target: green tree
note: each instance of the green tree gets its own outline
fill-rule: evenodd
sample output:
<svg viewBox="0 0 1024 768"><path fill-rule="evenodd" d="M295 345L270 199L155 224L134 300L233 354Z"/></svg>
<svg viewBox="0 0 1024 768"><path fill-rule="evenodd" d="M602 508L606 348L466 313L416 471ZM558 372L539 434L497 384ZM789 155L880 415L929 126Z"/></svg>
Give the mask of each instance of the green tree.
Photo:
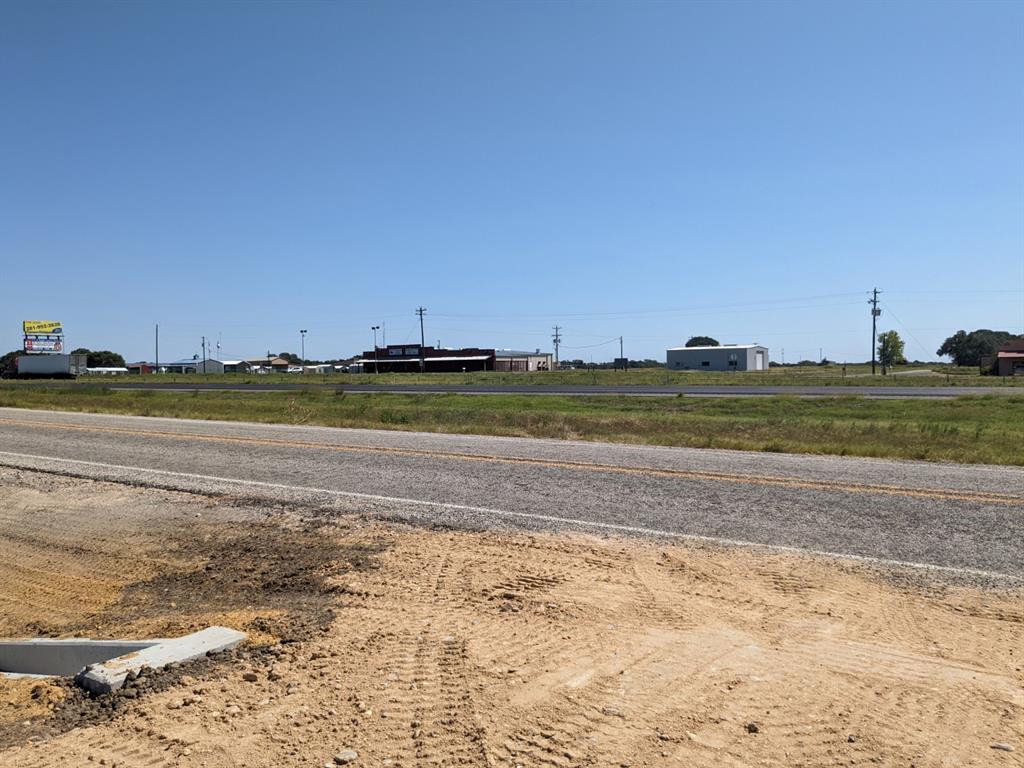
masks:
<svg viewBox="0 0 1024 768"><path fill-rule="evenodd" d="M995 331L987 329L978 329L969 333L961 329L946 339L937 351L938 355L951 357L955 365L962 366L975 366L980 365L982 357L993 355L998 348L1009 342L1019 338L1013 334L1005 331Z"/></svg>
<svg viewBox="0 0 1024 768"><path fill-rule="evenodd" d="M720 346L720 343L714 338L707 336L693 336L685 343L685 347L714 346Z"/></svg>
<svg viewBox="0 0 1024 768"><path fill-rule="evenodd" d="M125 367L126 363L122 355L108 350L90 351L87 360L88 367Z"/></svg>
<svg viewBox="0 0 1024 768"><path fill-rule="evenodd" d="M904 353L904 342L896 331L892 330L879 334L878 339L878 359L884 369L897 365L901 365L906 363L906 359Z"/></svg>
<svg viewBox="0 0 1024 768"><path fill-rule="evenodd" d="M96 351L85 348L76 348L69 354L83 354L87 355L87 367L124 367L126 364L124 359L120 354L105 350Z"/></svg>
<svg viewBox="0 0 1024 768"><path fill-rule="evenodd" d="M296 365L302 365L302 360L297 354L289 352L280 352L277 357L287 360L289 364Z"/></svg>
<svg viewBox="0 0 1024 768"><path fill-rule="evenodd" d="M23 354L23 350L14 350L3 355L0 359L0 377L13 376L16 372L16 359L19 355Z"/></svg>

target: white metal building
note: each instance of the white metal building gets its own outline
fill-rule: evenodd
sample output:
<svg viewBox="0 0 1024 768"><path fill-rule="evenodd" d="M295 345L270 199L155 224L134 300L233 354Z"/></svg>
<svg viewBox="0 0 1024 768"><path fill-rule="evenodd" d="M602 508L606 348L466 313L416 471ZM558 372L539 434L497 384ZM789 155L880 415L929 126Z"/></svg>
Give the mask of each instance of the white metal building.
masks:
<svg viewBox="0 0 1024 768"><path fill-rule="evenodd" d="M518 371L529 372L553 370L553 353L543 353L538 349L534 352L505 349L495 349L495 371Z"/></svg>
<svg viewBox="0 0 1024 768"><path fill-rule="evenodd" d="M168 373L191 374L222 374L225 372L224 365L221 361L210 359L201 359L195 357L191 359L184 359L161 365L161 371Z"/></svg>
<svg viewBox="0 0 1024 768"><path fill-rule="evenodd" d="M671 348L667 350L666 366L670 370L741 371L768 370L769 348L754 344L738 345L704 346Z"/></svg>

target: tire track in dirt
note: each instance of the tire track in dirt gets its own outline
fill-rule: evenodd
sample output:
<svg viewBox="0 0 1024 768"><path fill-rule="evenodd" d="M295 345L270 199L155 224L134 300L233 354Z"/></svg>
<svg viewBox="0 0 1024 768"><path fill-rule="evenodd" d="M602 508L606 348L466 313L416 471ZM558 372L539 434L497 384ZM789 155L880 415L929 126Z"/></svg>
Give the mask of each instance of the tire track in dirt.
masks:
<svg viewBox="0 0 1024 768"><path fill-rule="evenodd" d="M72 754L61 755L62 759L69 761L67 764L116 766L116 768L173 768L180 763L173 757L154 757L150 750L160 748L152 744L141 745L131 742L121 744L108 740L92 742L88 750ZM22 763L23 768L52 768L55 764L52 757L44 756L37 761Z"/></svg>
<svg viewBox="0 0 1024 768"><path fill-rule="evenodd" d="M43 747L15 747L0 753L0 764L15 766L85 765L89 754L129 768L237 768L241 765L322 765L344 747L358 750L360 764L412 768L444 765L570 768L583 765L807 767L901 765L985 764L993 741L1015 741L1024 717L1020 649L1024 644L1020 594L946 588L926 589L815 559L582 537L431 531L353 521L291 518L287 526L248 523L209 541L228 505L170 501L141 490L118 500L110 496L53 536L57 542L146 502L154 505L141 524L159 535L194 544L173 552L175 573L126 590L128 604L144 609L172 599L189 610L175 619L193 621L204 609L246 625L246 602L270 588L274 611L289 605L316 608L304 634L185 686L139 695L114 719L49 738ZM89 554L70 553L38 560L24 583L39 610L54 599L40 575L66 557L83 563ZM139 567L167 568L169 560L150 561L143 547ZM175 700L202 691L202 700L181 708ZM89 483L61 481L85 497ZM46 537L43 524L31 536Z"/></svg>

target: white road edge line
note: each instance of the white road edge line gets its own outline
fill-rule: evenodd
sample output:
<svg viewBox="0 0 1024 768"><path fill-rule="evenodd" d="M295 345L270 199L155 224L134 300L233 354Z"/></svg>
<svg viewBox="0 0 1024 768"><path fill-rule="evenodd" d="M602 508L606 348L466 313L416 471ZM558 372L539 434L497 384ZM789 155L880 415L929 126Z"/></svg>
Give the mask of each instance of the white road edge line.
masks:
<svg viewBox="0 0 1024 768"><path fill-rule="evenodd" d="M110 470L126 471L241 485L312 494L320 494L369 501L403 504L565 524L726 546L764 550L781 553L820 556L888 567L901 567L1017 581L1018 577L1008 574L977 569L889 559L860 555L693 534L555 516L417 499L290 485L261 481L240 479L89 461L0 451L0 457L11 457L36 461L73 464ZM27 469L39 469L15 464L0 460L0 466ZM109 479L114 482L125 482L118 479Z"/></svg>

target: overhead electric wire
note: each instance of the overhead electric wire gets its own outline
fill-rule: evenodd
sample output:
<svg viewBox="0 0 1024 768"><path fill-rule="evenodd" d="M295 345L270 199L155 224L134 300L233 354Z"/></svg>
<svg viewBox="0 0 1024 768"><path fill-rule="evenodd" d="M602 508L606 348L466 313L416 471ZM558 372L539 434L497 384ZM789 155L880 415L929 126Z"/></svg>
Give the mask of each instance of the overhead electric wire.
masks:
<svg viewBox="0 0 1024 768"><path fill-rule="evenodd" d="M1024 289L943 289L939 290L933 289L887 289L887 295L910 293L917 294L946 295L955 295L959 296L965 293L986 294L1015 293L1024 293Z"/></svg>
<svg viewBox="0 0 1024 768"><path fill-rule="evenodd" d="M860 291L829 294L740 302L660 309L645 309L608 312L531 313L527 314L455 314L435 313L436 317L477 319L492 318L498 319L529 318L602 317L643 316L657 314L670 314L687 313L707 309L730 309L766 305L772 305L862 295Z"/></svg>
<svg viewBox="0 0 1024 768"><path fill-rule="evenodd" d="M604 346L610 343L618 342L619 338L620 337L616 336L599 343L587 345L575 346L562 345L562 349L589 349Z"/></svg>
<svg viewBox="0 0 1024 768"><path fill-rule="evenodd" d="M927 349L913 334L908 327L905 326L898 316L892 311L891 306L886 303L881 303L884 308L893 318L907 334L920 348L927 356L931 354Z"/></svg>

